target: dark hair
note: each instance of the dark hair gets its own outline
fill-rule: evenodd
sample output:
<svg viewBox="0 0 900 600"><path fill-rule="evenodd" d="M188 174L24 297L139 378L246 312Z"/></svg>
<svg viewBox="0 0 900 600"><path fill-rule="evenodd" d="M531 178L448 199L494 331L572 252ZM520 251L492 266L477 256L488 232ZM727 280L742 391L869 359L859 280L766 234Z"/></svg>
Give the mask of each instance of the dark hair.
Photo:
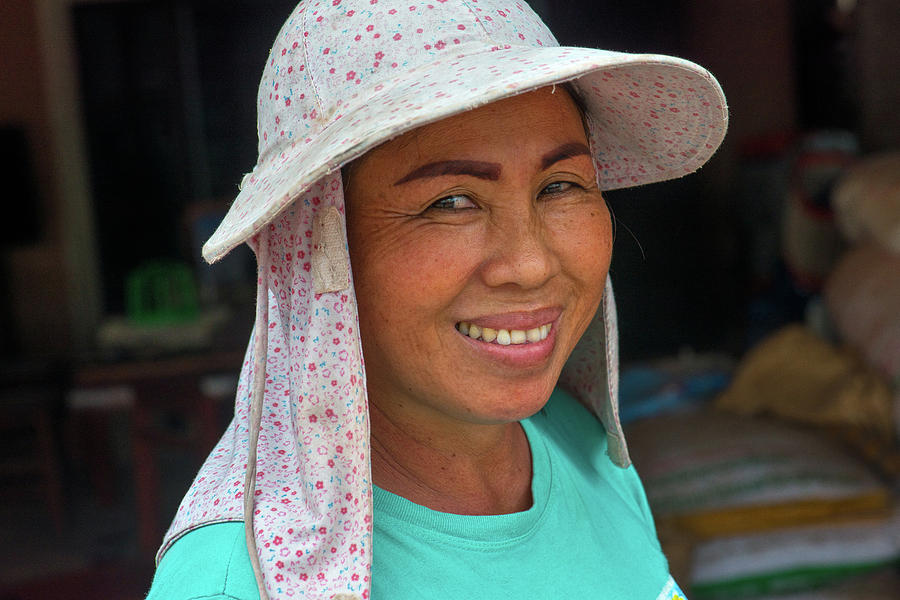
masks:
<svg viewBox="0 0 900 600"><path fill-rule="evenodd" d="M587 106L580 92L571 80L570 81L566 81L558 85L568 92L580 115L587 139L590 142L591 137L590 132L590 124L588 115Z"/></svg>

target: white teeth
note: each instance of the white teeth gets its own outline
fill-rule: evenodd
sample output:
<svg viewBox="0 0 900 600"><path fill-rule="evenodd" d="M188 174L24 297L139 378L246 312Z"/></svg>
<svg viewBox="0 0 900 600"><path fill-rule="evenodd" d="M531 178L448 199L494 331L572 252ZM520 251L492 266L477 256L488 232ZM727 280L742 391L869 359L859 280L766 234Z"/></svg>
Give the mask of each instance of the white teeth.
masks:
<svg viewBox="0 0 900 600"><path fill-rule="evenodd" d="M535 343L545 339L549 336L552 325L546 324L527 330L505 329L494 329L480 326L466 322L459 322L456 327L462 334L474 339L479 339L485 342L503 345L518 345L526 343Z"/></svg>

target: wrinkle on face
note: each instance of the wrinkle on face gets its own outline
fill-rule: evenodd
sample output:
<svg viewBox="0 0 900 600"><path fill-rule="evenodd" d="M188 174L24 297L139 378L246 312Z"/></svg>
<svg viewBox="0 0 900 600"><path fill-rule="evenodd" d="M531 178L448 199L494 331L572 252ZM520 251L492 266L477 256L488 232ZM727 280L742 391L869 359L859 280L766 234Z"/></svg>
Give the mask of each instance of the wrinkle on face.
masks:
<svg viewBox="0 0 900 600"><path fill-rule="evenodd" d="M560 88L527 93L427 125L377 147L347 169L348 230L367 371L371 371L370 402L400 406L448 421L495 421L523 416L546 400L569 353L599 305L611 250L609 215L598 188L580 112L565 91ZM566 305L566 321L561 328L560 350L543 372L511 377L510 373L473 361L457 344L459 335L452 326L464 317L548 304ZM478 205L475 210L445 211L428 209L439 197L461 193ZM559 181L576 182L580 192L547 196L541 191ZM501 385L519 395L517 408L490 388Z"/></svg>
<svg viewBox="0 0 900 600"><path fill-rule="evenodd" d="M565 362L600 305L610 260L612 236L609 214L599 189L581 113L564 88L546 88L490 104L422 127L379 146L344 169L348 236L369 394L375 483L421 504L449 511L493 511L522 505L529 492L528 448L518 422L540 410L549 398ZM533 361L522 361L505 350L489 351L457 328L460 322L524 321L553 319L553 336ZM470 500L490 497L492 506L470 506Z"/></svg>

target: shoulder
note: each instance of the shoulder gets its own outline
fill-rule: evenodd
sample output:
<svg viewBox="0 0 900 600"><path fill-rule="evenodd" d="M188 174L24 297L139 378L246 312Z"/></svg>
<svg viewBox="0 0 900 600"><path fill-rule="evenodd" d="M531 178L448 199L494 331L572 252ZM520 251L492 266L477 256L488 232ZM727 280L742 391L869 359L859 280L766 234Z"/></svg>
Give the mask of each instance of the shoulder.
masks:
<svg viewBox="0 0 900 600"><path fill-rule="evenodd" d="M644 489L634 466L623 468L614 465L607 453L608 445L606 431L598 417L566 391L556 387L544 408L528 420L541 435L550 450L568 466L577 468L579 472L592 472L594 481L602 481L621 498L625 504L638 513L655 536L655 529Z"/></svg>
<svg viewBox="0 0 900 600"><path fill-rule="evenodd" d="M189 532L175 542L159 562L147 600L259 600L259 594L246 546L243 522L227 522L204 526Z"/></svg>

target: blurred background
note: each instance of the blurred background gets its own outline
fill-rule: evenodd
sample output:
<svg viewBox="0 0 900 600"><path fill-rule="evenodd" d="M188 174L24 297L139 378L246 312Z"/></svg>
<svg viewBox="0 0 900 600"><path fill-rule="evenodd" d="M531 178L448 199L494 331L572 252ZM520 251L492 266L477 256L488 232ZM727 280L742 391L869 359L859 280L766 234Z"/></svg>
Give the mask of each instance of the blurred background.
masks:
<svg viewBox="0 0 900 600"><path fill-rule="evenodd" d="M900 363L900 31L900 3L895 0L629 0L533 0L532 4L564 44L679 55L708 67L720 81L730 102L731 126L722 150L700 172L677 181L608 194L617 232L612 269L620 312L623 416L673 570L693 598L899 598L900 520L897 514ZM254 310L254 259L245 247L212 268L203 263L198 249L215 227L256 158L255 101L257 83L272 40L296 2L287 0L0 0L0 177L4 210L0 229L0 600L43 598L140 599L149 587L156 547L194 473L230 419L234 390Z"/></svg>

